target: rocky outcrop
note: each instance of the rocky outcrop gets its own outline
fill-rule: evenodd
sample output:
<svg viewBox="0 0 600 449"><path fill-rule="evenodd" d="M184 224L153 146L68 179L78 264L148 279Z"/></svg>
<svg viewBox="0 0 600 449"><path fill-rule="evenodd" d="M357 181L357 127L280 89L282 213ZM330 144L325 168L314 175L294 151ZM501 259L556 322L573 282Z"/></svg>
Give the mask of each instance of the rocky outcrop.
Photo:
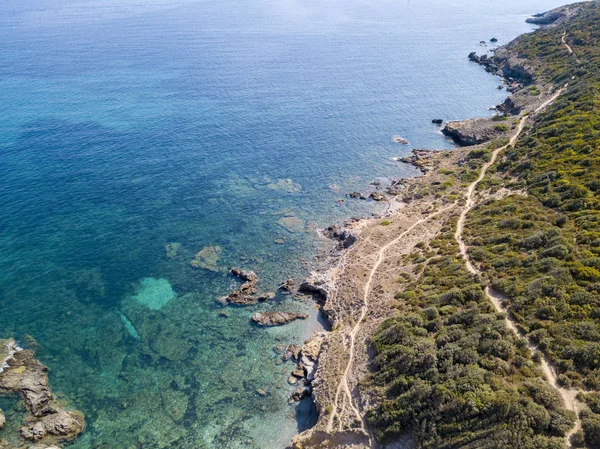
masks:
<svg viewBox="0 0 600 449"><path fill-rule="evenodd" d="M292 403L312 394L312 385L318 366L318 359L321 351L321 347L327 336L326 332L314 333L308 340L307 340L300 350L297 356L297 368L291 372L288 382L298 385L296 389L291 396L289 402Z"/></svg>
<svg viewBox="0 0 600 449"><path fill-rule="evenodd" d="M262 326L277 326L286 324L299 319L307 319L309 315L289 312L261 312L255 313L252 317L252 321Z"/></svg>
<svg viewBox="0 0 600 449"><path fill-rule="evenodd" d="M416 149L412 151L412 155L407 157L400 158L399 161L405 163L410 164L418 168L422 173L426 173L432 170L435 166L435 155L441 152L440 150L430 150Z"/></svg>
<svg viewBox="0 0 600 449"><path fill-rule="evenodd" d="M227 296L221 298L220 302L223 304L247 305L254 304L260 301L266 301L274 298L275 294L271 292L268 293L258 294L257 291L258 276L253 271L240 269L241 268L234 268L229 271L233 276L237 277L243 281L243 284L237 289Z"/></svg>
<svg viewBox="0 0 600 449"><path fill-rule="evenodd" d="M318 300L322 301L326 301L328 295L329 285L329 279L327 274L318 272L311 272L309 276L300 284L299 288L299 292L308 294L313 296Z"/></svg>
<svg viewBox="0 0 600 449"><path fill-rule="evenodd" d="M293 279L288 279L286 280L280 284L279 289L280 290L284 292L288 292L288 293L293 291L295 283Z"/></svg>
<svg viewBox="0 0 600 449"><path fill-rule="evenodd" d="M480 144L491 140L507 132L502 126L488 118L477 118L461 121L456 121L448 122L442 130L443 134L451 138L457 144L461 146L468 146Z"/></svg>
<svg viewBox="0 0 600 449"><path fill-rule="evenodd" d="M342 226L335 225L329 227L323 231L324 235L331 239L339 242L343 248L347 248L351 246L357 242L358 238L357 234L353 231L347 228Z"/></svg>
<svg viewBox="0 0 600 449"><path fill-rule="evenodd" d="M387 197L381 193L376 191L370 194L369 198L373 199L373 200L378 202L387 201Z"/></svg>
<svg viewBox="0 0 600 449"><path fill-rule="evenodd" d="M0 374L0 394L19 394L25 406L26 413L20 433L23 439L39 443L35 447L46 447L62 442L74 440L84 429L84 418L82 412L66 410L61 402L57 401L50 389L47 373L48 369L35 359L34 352L29 350L17 350L6 362L6 367Z"/></svg>
<svg viewBox="0 0 600 449"><path fill-rule="evenodd" d="M548 11L544 13L537 14L525 20L528 23L538 25L550 25L567 16L563 8L559 8L558 10L554 10Z"/></svg>

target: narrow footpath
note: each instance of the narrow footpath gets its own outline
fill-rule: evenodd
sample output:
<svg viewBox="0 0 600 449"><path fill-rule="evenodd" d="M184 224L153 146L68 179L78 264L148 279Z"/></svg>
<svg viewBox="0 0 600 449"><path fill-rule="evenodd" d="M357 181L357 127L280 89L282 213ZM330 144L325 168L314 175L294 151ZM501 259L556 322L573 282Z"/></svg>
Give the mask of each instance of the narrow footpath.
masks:
<svg viewBox="0 0 600 449"><path fill-rule="evenodd" d="M576 398L578 391L564 388L558 385L556 374L543 354L523 335L519 332L514 320L507 311L503 304L505 299L500 294L487 286L485 293L497 311L506 314L505 322L507 327L516 335L526 341L529 349L533 354L538 353L541 357L541 367L547 381L560 395L566 408L576 413L576 425L566 434L567 446L571 447L570 437L582 427L578 415L578 402ZM463 239L464 227L467 214L476 205L475 191L478 185L484 178L489 168L496 162L498 155L508 147L514 145L522 132L528 117L524 116L520 120L518 127L508 144L495 150L492 154L490 161L483 166L479 176L467 189L467 200L458 220L455 238L459 245L461 254L464 260L468 271L481 277L482 273L478 268L474 266L468 254L468 248ZM533 112L537 114L547 107L567 89L567 83L561 89Z"/></svg>

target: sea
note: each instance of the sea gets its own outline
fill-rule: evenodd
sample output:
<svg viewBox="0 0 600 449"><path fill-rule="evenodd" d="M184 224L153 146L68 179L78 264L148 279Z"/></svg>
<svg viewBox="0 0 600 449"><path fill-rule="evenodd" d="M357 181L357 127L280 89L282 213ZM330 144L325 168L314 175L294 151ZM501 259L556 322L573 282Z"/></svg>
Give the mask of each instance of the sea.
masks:
<svg viewBox="0 0 600 449"><path fill-rule="evenodd" d="M373 201L348 198L350 191L368 192L397 178L417 176L417 170L394 160L417 148L454 148L431 119L451 120L492 115L489 109L506 98L499 79L466 59L470 51L483 53L518 36L534 28L524 22L529 15L561 5L561 0L5 0L0 3L0 338L15 337L22 347L35 350L39 360L49 367L49 380L58 398L86 415L86 430L70 448L284 449L294 434L315 424L316 411L310 399L289 406L288 399L294 388L286 382L293 365L281 359L281 347L300 343L324 326L315 303L278 292L274 300L246 307L224 307L218 300L241 284L227 272L234 266L257 272L260 292L276 292L280 282L290 278L298 282L309 272L314 254L323 242L318 230L351 217L381 213L383 206ZM269 309L309 313L311 318L273 329L252 325L251 314ZM24 410L15 397L0 398L8 420L0 438L14 443ZM394 142L394 135L409 140L409 146Z"/></svg>

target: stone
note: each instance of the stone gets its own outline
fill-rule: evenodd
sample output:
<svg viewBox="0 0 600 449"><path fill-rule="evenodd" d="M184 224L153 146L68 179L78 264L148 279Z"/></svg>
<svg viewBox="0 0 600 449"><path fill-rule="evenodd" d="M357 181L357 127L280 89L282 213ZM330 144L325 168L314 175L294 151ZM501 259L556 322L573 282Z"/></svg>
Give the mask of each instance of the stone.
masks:
<svg viewBox="0 0 600 449"><path fill-rule="evenodd" d="M193 268L200 268L216 272L219 270L217 264L221 254L222 250L220 246L207 246L198 252L190 263Z"/></svg>
<svg viewBox="0 0 600 449"><path fill-rule="evenodd" d="M298 319L307 319L309 314L301 314L289 312L257 312L252 317L252 321L262 326L274 326L283 325Z"/></svg>
<svg viewBox="0 0 600 449"><path fill-rule="evenodd" d="M18 393L23 400L26 412L20 432L23 438L40 443L39 447L46 447L59 442L74 440L84 429L84 415L78 411L66 411L62 402L57 401L50 389L47 373L48 369L37 360L33 351L17 348L12 356L6 363L5 369L0 373L0 391Z"/></svg>
<svg viewBox="0 0 600 449"><path fill-rule="evenodd" d="M0 411L0 428L1 430L4 426L6 422L6 418L1 408Z"/></svg>
<svg viewBox="0 0 600 449"><path fill-rule="evenodd" d="M373 192L370 194L370 198L378 202L387 201L387 197L381 193L379 192Z"/></svg>
<svg viewBox="0 0 600 449"><path fill-rule="evenodd" d="M441 125L443 123L443 119L433 119L432 122L434 124Z"/></svg>
<svg viewBox="0 0 600 449"><path fill-rule="evenodd" d="M402 137L398 136L393 136L392 138L393 142L405 145L408 145L409 143L409 141Z"/></svg>
<svg viewBox="0 0 600 449"><path fill-rule="evenodd" d="M291 292L292 291L295 284L294 280L292 279L288 279L281 283L281 284L279 287L279 289L284 291Z"/></svg>

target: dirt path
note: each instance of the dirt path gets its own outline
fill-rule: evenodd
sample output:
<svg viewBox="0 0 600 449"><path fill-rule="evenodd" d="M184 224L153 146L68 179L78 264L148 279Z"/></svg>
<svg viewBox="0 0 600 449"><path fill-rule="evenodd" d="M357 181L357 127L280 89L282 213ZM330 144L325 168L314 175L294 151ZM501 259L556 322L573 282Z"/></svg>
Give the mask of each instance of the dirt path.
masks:
<svg viewBox="0 0 600 449"><path fill-rule="evenodd" d="M463 239L464 225L467 215L476 203L475 190L478 184L482 181L491 165L495 164L498 154L509 146L514 145L522 132L528 117L524 116L520 120L518 127L507 145L494 150L490 161L483 166L479 176L467 189L467 200L458 220L455 238L460 247L460 251L469 272L481 276L482 274L473 264L470 259L467 246ZM566 408L576 413L576 425L566 434L567 446L571 447L570 438L582 427L578 415L578 401L576 400L577 390L566 389L559 386L556 375L544 355L541 353L541 367L547 381L560 395ZM514 321L507 312L503 305L504 299L499 293L487 286L485 293L497 311L506 314L505 322L507 327L520 338L524 338L531 353L539 353L538 349L520 333ZM560 90L536 109L533 113L539 113L549 105L566 90L569 84L565 84ZM566 35L563 35L563 43L568 46L564 41Z"/></svg>
<svg viewBox="0 0 600 449"><path fill-rule="evenodd" d="M353 364L356 335L360 329L362 323L369 310L369 297L374 276L382 263L385 259L387 250L404 238L414 230L434 218L457 206L457 202L446 207L417 221L395 238L380 248L377 253L377 258L370 271L363 292L363 303L360 316L358 320L348 335L349 341L349 350L348 361L343 375L338 385L333 405L333 410L331 414L326 429L329 434L333 429L334 421L340 407L340 396L343 389L345 399L351 409L361 423L361 430L367 435L369 435L360 412L353 403L353 399L348 382L348 376Z"/></svg>
<svg viewBox="0 0 600 449"><path fill-rule="evenodd" d="M567 49L570 54L572 54L574 53L571 47L567 44L566 40L567 32L565 31L562 36L561 40L563 44Z"/></svg>

